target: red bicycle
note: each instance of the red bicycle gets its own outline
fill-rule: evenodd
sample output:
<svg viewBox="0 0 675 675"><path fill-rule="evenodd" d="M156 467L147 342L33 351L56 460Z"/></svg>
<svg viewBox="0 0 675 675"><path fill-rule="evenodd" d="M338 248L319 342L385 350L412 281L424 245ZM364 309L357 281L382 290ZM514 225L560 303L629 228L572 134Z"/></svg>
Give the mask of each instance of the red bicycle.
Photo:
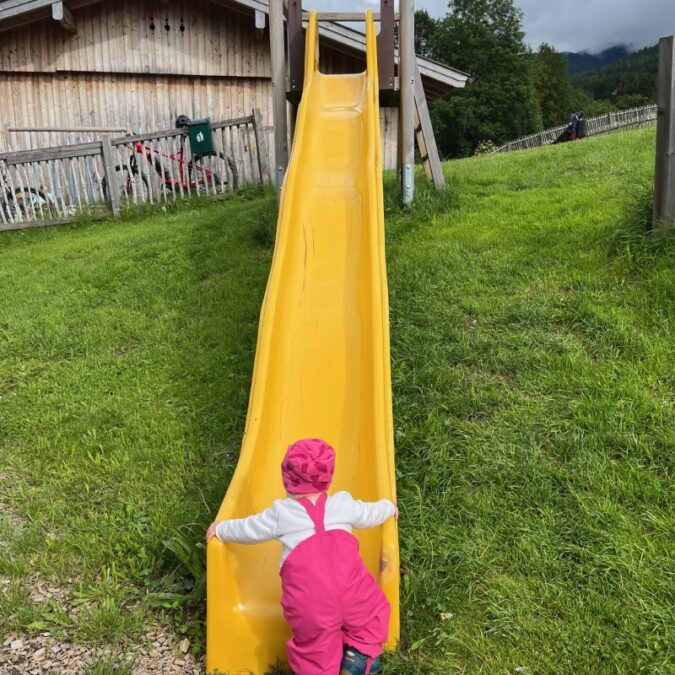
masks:
<svg viewBox="0 0 675 675"><path fill-rule="evenodd" d="M165 153L150 145L137 141L131 143L131 151L127 163L115 166L120 197L128 201L143 202L150 201L152 193L149 180L153 172L159 179L160 188L164 196L179 196L203 193L215 194L238 189L238 175L236 165L232 158L219 152L214 155L204 155L196 154L187 160L185 146L186 134L180 137L180 147L177 153ZM177 128L185 127L190 118L179 116L176 124ZM107 180L103 177L102 184L106 198L110 198ZM145 171L139 166L139 161L148 165Z"/></svg>

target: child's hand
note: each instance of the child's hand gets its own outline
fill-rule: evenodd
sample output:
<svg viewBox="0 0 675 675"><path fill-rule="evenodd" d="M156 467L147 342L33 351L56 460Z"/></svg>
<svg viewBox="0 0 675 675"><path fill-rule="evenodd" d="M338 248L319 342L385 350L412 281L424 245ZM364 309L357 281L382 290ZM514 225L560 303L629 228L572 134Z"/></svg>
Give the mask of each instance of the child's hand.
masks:
<svg viewBox="0 0 675 675"><path fill-rule="evenodd" d="M216 536L216 530L217 526L220 521L214 521L209 527L206 534L206 540L207 544L209 543L212 538Z"/></svg>
<svg viewBox="0 0 675 675"><path fill-rule="evenodd" d="M399 510L397 504L394 503L395 510L394 517L397 522L399 518Z"/></svg>

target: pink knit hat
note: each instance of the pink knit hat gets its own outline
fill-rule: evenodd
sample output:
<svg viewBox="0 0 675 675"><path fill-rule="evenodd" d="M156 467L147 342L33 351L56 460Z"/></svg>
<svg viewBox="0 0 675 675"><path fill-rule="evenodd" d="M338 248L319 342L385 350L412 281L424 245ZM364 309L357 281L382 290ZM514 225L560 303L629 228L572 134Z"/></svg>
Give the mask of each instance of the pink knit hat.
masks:
<svg viewBox="0 0 675 675"><path fill-rule="evenodd" d="M332 481L335 465L335 451L328 443L319 439L301 439L289 446L281 465L282 479L287 492L293 494L304 494L327 491Z"/></svg>

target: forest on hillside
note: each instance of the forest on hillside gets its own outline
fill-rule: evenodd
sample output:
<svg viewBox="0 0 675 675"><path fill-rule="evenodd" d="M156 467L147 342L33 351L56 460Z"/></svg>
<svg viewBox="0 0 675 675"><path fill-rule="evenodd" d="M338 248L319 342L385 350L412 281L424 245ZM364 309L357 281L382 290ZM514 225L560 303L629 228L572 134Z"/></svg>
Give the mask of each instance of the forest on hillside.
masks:
<svg viewBox="0 0 675 675"><path fill-rule="evenodd" d="M582 110L586 117L654 102L656 95L656 47L644 49L596 70L569 77L566 56L547 44L541 44L535 52L526 45L522 24L523 14L511 0L450 0L448 14L436 20L424 10L416 11L416 53L469 73L474 81L465 88L434 102L430 108L440 153L445 157L471 156L479 149L492 147L524 135L566 123L573 112Z"/></svg>
<svg viewBox="0 0 675 675"><path fill-rule="evenodd" d="M562 52L566 59L570 76L597 69L623 58L629 55L630 51L625 45L616 45L596 53L590 53L586 51L578 52Z"/></svg>
<svg viewBox="0 0 675 675"><path fill-rule="evenodd" d="M658 44L635 52L619 60L595 70L574 75L571 80L573 86L583 91L595 100L613 101L617 107L622 109L656 102L657 84L656 74L658 69Z"/></svg>

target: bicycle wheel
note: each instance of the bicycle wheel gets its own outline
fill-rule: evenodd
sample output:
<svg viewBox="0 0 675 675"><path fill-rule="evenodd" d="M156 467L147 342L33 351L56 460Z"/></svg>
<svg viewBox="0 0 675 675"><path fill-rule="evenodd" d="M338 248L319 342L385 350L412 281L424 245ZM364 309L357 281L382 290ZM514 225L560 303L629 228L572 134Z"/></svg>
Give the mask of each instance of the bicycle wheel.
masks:
<svg viewBox="0 0 675 675"><path fill-rule="evenodd" d="M16 221L15 215L15 208L13 203L10 196L10 198L2 198L2 201L0 201L0 216L1 214L0 222L4 224L5 223L12 223Z"/></svg>
<svg viewBox="0 0 675 675"><path fill-rule="evenodd" d="M134 171L130 172L127 166L115 166L116 178L115 182L119 193L120 201L128 203L144 203L150 200L150 190L148 181L145 176ZM107 178L103 176L102 183L102 188L105 197L109 202L111 198Z"/></svg>
<svg viewBox="0 0 675 675"><path fill-rule="evenodd" d="M50 206L47 200L39 189L28 187L17 187L14 191L13 199L9 202L13 211L13 215L17 220L35 220L48 218L50 214ZM17 214L21 217L16 218Z"/></svg>
<svg viewBox="0 0 675 675"><path fill-rule="evenodd" d="M199 192L211 193L215 190L215 194L236 190L238 186L238 175L236 165L231 157L227 157L222 153L208 156L195 155L188 165L188 177L191 187Z"/></svg>

